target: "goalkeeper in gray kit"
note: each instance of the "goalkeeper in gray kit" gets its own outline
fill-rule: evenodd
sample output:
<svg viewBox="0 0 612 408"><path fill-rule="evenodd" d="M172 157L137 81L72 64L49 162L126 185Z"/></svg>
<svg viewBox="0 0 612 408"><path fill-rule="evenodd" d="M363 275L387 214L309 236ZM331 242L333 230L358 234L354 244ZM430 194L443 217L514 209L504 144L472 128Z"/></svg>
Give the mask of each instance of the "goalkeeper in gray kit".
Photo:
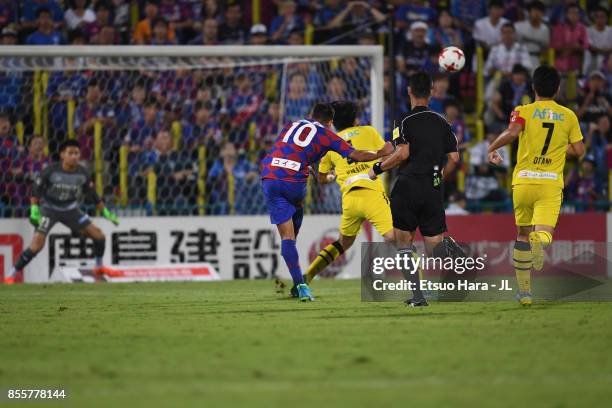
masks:
<svg viewBox="0 0 612 408"><path fill-rule="evenodd" d="M102 260L105 249L105 237L103 233L79 207L83 198L88 197L95 203L98 210L102 211L102 216L118 226L118 217L106 208L103 202L96 192L89 173L84 166L79 164L80 156L80 147L78 142L74 140L69 140L60 145L60 153L61 161L50 165L43 170L33 186L32 191L30 217L30 221L36 228L31 244L20 256L12 269L5 278L5 283L12 284L14 280L16 272L22 269L43 249L47 235L56 223L62 223L75 233L79 233L92 239L96 268L102 267Z"/></svg>

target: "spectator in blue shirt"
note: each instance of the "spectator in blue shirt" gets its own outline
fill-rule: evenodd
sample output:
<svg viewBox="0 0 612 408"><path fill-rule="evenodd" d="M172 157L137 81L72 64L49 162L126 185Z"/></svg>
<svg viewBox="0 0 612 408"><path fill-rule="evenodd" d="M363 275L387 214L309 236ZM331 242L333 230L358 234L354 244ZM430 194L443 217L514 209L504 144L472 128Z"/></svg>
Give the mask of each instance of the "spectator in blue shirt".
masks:
<svg viewBox="0 0 612 408"><path fill-rule="evenodd" d="M218 152L217 146L221 143L222 137L220 125L212 115L212 104L208 103L201 103L199 102L195 104L193 119L189 121L185 121L182 128L182 135L183 133L182 144L183 148L190 150L195 150L198 146L203 145L207 147L207 155L215 157Z"/></svg>
<svg viewBox="0 0 612 408"><path fill-rule="evenodd" d="M325 0L324 5L317 13L315 17L315 22L317 26L322 28L328 25L346 6L345 2L342 0Z"/></svg>
<svg viewBox="0 0 612 408"><path fill-rule="evenodd" d="M288 91L284 103L284 115L283 120L286 122L300 119L307 116L311 108L312 100L307 94L307 88L306 77L301 73L295 73L289 78Z"/></svg>
<svg viewBox="0 0 612 408"><path fill-rule="evenodd" d="M226 142L221 149L220 156L209 171L207 177L207 191L210 191L209 202L212 214L244 214L254 210L253 203L262 202L264 200L257 200L257 192L261 190L258 176L257 167L244 158L239 155L234 143ZM233 191L229 190L233 187Z"/></svg>
<svg viewBox="0 0 612 408"><path fill-rule="evenodd" d="M589 153L588 154L592 156L595 162L596 172L597 177L601 180L607 180L608 176L608 150L612 149L611 141L612 143L612 133L610 125L610 117L607 115L601 115L595 123L590 123L586 139L586 143L589 149Z"/></svg>
<svg viewBox="0 0 612 408"><path fill-rule="evenodd" d="M10 24L12 25L17 23L16 17L17 11L18 6L11 1L7 0L2 0L0 3L0 27L5 27Z"/></svg>
<svg viewBox="0 0 612 408"><path fill-rule="evenodd" d="M426 36L428 28L427 24L421 21L416 21L410 27L410 40L403 39L403 44L399 48L396 58L398 69L402 74L409 76L418 71L423 70L432 73L438 70L437 57L440 50L426 42Z"/></svg>
<svg viewBox="0 0 612 408"><path fill-rule="evenodd" d="M25 2L22 8L21 20L23 29L31 29L36 28L39 17L39 11L43 9L47 10L50 14L53 22L58 25L63 23L64 19L64 12L60 4L54 0L30 0Z"/></svg>
<svg viewBox="0 0 612 408"><path fill-rule="evenodd" d="M68 70L66 71L56 71L51 73L47 87L46 94L49 101L48 112L49 128L50 132L49 139L49 146L51 151L55 150L59 142L65 140L68 127L68 111L67 107L69 100L78 101L83 95L88 83L88 79L82 71L74 70Z"/></svg>
<svg viewBox="0 0 612 408"><path fill-rule="evenodd" d="M386 16L376 8L371 6L367 1L350 1L347 5L326 27L335 30L334 34L334 38L328 41L330 43L343 43L352 44L356 43L359 39L357 32L370 27L375 28L372 24L379 24L385 22Z"/></svg>
<svg viewBox="0 0 612 408"><path fill-rule="evenodd" d="M15 114L19 114L19 105L23 102L22 87L24 85L25 73L18 70L4 70L0 72L0 112ZM3 45L15 45L17 42L17 34L11 27L7 27L2 30L0 44ZM14 58L4 58L3 63L9 66L14 62Z"/></svg>
<svg viewBox="0 0 612 408"><path fill-rule="evenodd" d="M176 215L180 214L185 215L189 213L189 208L195 203L196 183L196 174L197 168L193 162L186 156L176 151L173 147L172 137L170 133L167 129L162 129L157 134L155 140L155 150L153 155L149 159L153 159L152 169L155 173L157 177L157 202L159 215Z"/></svg>
<svg viewBox="0 0 612 408"><path fill-rule="evenodd" d="M597 177L597 164L595 158L591 155L586 155L582 160L579 169L574 169L565 182L565 191L569 199L575 201L576 212L593 211L602 208L602 201L606 199L605 188L605 181Z"/></svg>
<svg viewBox="0 0 612 408"><path fill-rule="evenodd" d="M429 104L429 108L433 111L442 115L445 113L445 105L453 98L448 95L448 90L450 85L449 78L444 74L436 74L433 78L432 91L430 100Z"/></svg>
<svg viewBox="0 0 612 408"><path fill-rule="evenodd" d="M430 27L428 34L428 43L441 49L450 46L455 46L461 48L463 47L463 38L461 34L461 31L453 26L453 16L446 10L442 10L440 13L437 26Z"/></svg>
<svg viewBox="0 0 612 408"><path fill-rule="evenodd" d="M552 26L558 24L565 23L566 17L566 13L567 9L571 6L579 5L579 0L564 0L556 5L551 9L548 22ZM587 24L587 18L585 12L579 6L580 21Z"/></svg>
<svg viewBox="0 0 612 408"><path fill-rule="evenodd" d="M59 45L64 44L64 39L61 33L54 30L52 15L49 9L41 7L37 9L37 23L38 29L27 37L26 43L29 45Z"/></svg>
<svg viewBox="0 0 612 408"><path fill-rule="evenodd" d="M296 13L297 7L293 0L285 0L280 7L279 15L272 20L270 28L271 38L275 43L283 43L287 41L290 33L294 30L304 30L304 23L301 17Z"/></svg>
<svg viewBox="0 0 612 408"><path fill-rule="evenodd" d="M124 143L128 144L131 153L137 153L142 150L145 139L150 138L155 138L162 126L158 112L158 106L156 102L150 99L144 106L142 120L133 123L132 128L129 132Z"/></svg>
<svg viewBox="0 0 612 408"><path fill-rule="evenodd" d="M485 16L487 12L486 0L451 0L451 4L450 11L460 29L466 32L472 33L475 21Z"/></svg>
<svg viewBox="0 0 612 408"><path fill-rule="evenodd" d="M410 0L405 4L400 6L397 10L396 15L396 19L398 23L398 27L401 29L407 29L414 21L424 21L431 25L435 25L437 21L437 13L435 9L425 5L423 0Z"/></svg>

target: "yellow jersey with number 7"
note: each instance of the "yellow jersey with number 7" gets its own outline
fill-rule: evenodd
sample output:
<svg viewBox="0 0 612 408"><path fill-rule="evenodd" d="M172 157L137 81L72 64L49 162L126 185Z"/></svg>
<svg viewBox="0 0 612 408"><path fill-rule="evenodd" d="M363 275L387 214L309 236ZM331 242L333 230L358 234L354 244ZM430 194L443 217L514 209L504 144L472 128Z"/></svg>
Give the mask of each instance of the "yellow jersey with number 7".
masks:
<svg viewBox="0 0 612 408"><path fill-rule="evenodd" d="M554 185L563 188L564 183L563 174L566 157L567 144L578 142L583 139L578 120L573 111L551 100L537 101L530 104L517 106L511 114L510 123L517 123L522 125L523 129L519 136L517 160L513 175L512 185L533 184Z"/></svg>

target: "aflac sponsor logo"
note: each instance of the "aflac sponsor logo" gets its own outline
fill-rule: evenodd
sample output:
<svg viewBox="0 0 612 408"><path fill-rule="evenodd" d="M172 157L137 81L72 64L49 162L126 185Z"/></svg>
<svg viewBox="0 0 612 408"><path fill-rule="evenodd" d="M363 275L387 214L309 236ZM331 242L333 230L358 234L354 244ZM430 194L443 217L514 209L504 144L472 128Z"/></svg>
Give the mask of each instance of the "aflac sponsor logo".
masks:
<svg viewBox="0 0 612 408"><path fill-rule="evenodd" d="M554 121L564 121L564 114L562 113L557 113L547 108L541 110L537 107L533 115L532 119L537 119L535 118Z"/></svg>

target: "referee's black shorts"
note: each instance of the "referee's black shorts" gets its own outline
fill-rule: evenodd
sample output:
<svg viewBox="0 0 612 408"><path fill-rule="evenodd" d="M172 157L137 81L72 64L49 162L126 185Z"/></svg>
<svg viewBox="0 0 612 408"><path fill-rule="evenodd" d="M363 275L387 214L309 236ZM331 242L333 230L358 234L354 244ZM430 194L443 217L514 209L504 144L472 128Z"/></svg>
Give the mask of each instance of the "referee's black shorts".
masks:
<svg viewBox="0 0 612 408"><path fill-rule="evenodd" d="M390 196L393 227L401 230L413 232L418 228L423 236L434 236L447 231L445 215L443 191L441 187L437 189L433 187L433 183L432 176L408 176L400 175L397 179Z"/></svg>

